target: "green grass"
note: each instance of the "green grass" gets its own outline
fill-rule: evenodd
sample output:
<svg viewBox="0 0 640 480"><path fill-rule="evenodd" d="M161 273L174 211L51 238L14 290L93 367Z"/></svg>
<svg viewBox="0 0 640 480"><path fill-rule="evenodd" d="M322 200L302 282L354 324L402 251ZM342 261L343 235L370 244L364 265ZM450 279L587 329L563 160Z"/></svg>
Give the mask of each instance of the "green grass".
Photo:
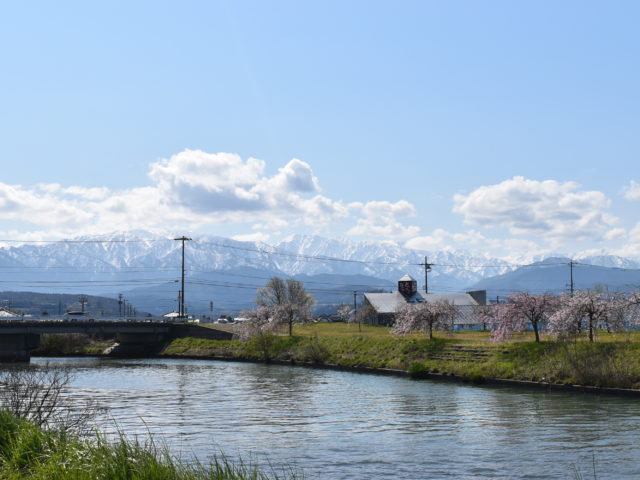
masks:
<svg viewBox="0 0 640 480"><path fill-rule="evenodd" d="M263 480L281 478L298 478L300 474L286 469L281 474L273 471L268 474L261 472L257 465L231 461L223 457L216 458L208 465L181 462L171 457L166 448L159 447L150 442L144 444L121 437L112 443L99 434L89 439L81 439L53 430L44 430L28 422L17 418L4 410L0 410L0 477L4 480L192 480Z"/></svg>
<svg viewBox="0 0 640 480"><path fill-rule="evenodd" d="M63 355L93 355L100 354L106 349L114 343L114 340L96 340L88 335L76 333L68 334L45 334L41 335L40 344L38 348L32 351L32 355L44 355L48 356Z"/></svg>
<svg viewBox="0 0 640 480"><path fill-rule="evenodd" d="M508 379L564 384L575 384L601 387L640 388L640 332L607 333L598 331L597 343L588 343L586 333L568 341L544 340L538 343L533 341L533 334L529 332L517 335L511 341L499 343L491 341L490 332L437 332L434 340L428 340L423 333L401 337L392 334L388 328L362 324L362 331L358 331L358 325L338 323L318 323L296 326L293 338L286 335L269 335L247 341L220 341L186 338L174 340L163 353L171 355L211 356L259 361L275 361L329 364L351 367L386 368L418 372L421 377L430 372L456 375L475 381L491 378Z"/></svg>

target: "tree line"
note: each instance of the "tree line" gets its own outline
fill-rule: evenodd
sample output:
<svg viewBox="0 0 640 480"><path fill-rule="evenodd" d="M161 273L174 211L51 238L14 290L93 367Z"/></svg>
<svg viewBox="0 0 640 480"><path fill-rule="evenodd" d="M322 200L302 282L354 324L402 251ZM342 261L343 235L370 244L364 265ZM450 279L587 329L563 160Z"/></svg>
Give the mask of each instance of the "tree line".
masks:
<svg viewBox="0 0 640 480"><path fill-rule="evenodd" d="M512 293L503 303L475 307L472 316L475 324L492 329L492 339L499 341L508 340L514 333L533 330L536 343L540 341L542 331L560 339L585 332L590 342L594 342L597 329L613 332L640 325L640 292L622 293L611 293L599 290L580 290L572 294L555 295L549 294ZM293 324L306 322L312 319L312 310L315 303L311 294L307 293L301 281L273 277L257 293L256 308L243 312L245 337L249 337L259 333L274 332L285 326L289 335L293 335ZM405 305L396 312L392 332L399 336L422 331L432 338L435 330L452 330L460 309L446 300ZM367 305L357 310L346 304L341 304L336 311L340 321L361 323L372 317L371 307Z"/></svg>

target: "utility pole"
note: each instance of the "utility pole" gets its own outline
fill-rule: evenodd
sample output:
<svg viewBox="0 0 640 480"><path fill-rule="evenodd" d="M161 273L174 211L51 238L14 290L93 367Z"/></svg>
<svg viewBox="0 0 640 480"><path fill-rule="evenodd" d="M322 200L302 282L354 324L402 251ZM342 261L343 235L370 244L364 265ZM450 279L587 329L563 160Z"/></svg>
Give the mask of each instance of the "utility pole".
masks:
<svg viewBox="0 0 640 480"><path fill-rule="evenodd" d="M119 315L119 317L122 317L123 296L123 295L124 294L119 293L118 296Z"/></svg>
<svg viewBox="0 0 640 480"><path fill-rule="evenodd" d="M569 263L570 271L570 285L569 283L570 290L570 294L573 298L574 292L574 288L573 271L573 267L574 263L572 259L571 259Z"/></svg>
<svg viewBox="0 0 640 480"><path fill-rule="evenodd" d="M428 293L428 272L430 272L433 264L428 263L428 258L429 257L425 256L424 263L419 264L417 264L425 267L425 294Z"/></svg>
<svg viewBox="0 0 640 480"><path fill-rule="evenodd" d="M183 235L182 237L176 238L173 240L181 241L182 254L181 273L181 292L179 306L179 317L184 319L185 315L185 241L189 241L193 239L187 237Z"/></svg>
<svg viewBox="0 0 640 480"><path fill-rule="evenodd" d="M78 302L80 303L81 307L81 312L84 313L85 313L85 306L88 302L87 297L84 295L80 295L78 298Z"/></svg>
<svg viewBox="0 0 640 480"><path fill-rule="evenodd" d="M359 317L357 315L357 292L355 291L353 291L353 295L354 315L354 320L355 318L358 322L358 329L360 333L361 331L361 321Z"/></svg>

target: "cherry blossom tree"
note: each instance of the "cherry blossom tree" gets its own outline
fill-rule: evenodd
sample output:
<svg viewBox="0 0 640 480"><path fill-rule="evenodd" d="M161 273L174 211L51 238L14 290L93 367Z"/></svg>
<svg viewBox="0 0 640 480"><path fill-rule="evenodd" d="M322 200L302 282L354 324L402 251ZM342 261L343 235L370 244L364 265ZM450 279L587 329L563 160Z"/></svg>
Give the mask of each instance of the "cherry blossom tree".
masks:
<svg viewBox="0 0 640 480"><path fill-rule="evenodd" d="M241 326L241 334L244 339L248 339L255 336L270 333L277 329L278 325L273 315L274 311L273 307L260 306L254 309L242 311L241 316L245 319Z"/></svg>
<svg viewBox="0 0 640 480"><path fill-rule="evenodd" d="M624 329L627 321L630 317L635 309L634 308L633 297L623 293L615 293L613 294L605 294L603 299L609 303L609 313L603 320L604 326L608 332Z"/></svg>
<svg viewBox="0 0 640 480"><path fill-rule="evenodd" d="M433 329L450 329L454 320L458 313L457 309L450 302L443 300L431 303L427 302L405 305L396 315L393 333L401 335L423 330L428 332L429 339L433 339Z"/></svg>
<svg viewBox="0 0 640 480"><path fill-rule="evenodd" d="M304 322L310 319L312 307L315 303L311 295L307 293L301 281L290 279L284 279L277 277L273 277L268 281L266 285L258 290L256 302L259 307L266 307L270 308L271 321L278 325L287 324L289 336L292 336L293 324L297 322Z"/></svg>
<svg viewBox="0 0 640 480"><path fill-rule="evenodd" d="M573 296L563 295L560 308L551 316L549 323L549 331L556 333L578 333L587 328L590 342L594 342L594 330L599 327L605 327L610 330L619 329L624 326L623 315L620 316L621 302L608 299L606 294L589 290L576 291Z"/></svg>
<svg viewBox="0 0 640 480"><path fill-rule="evenodd" d="M542 323L548 321L551 315L558 307L559 302L558 297L548 294L542 294L534 295L527 293L514 293L509 296L505 303L494 305L492 315L494 323L493 339L497 341L502 341L507 339L513 332L520 331L524 331L531 325L535 335L535 341L539 343L540 339L539 331Z"/></svg>
<svg viewBox="0 0 640 480"><path fill-rule="evenodd" d="M640 326L640 292L635 291L628 294L626 298L626 305L624 319L628 324L631 324L636 326Z"/></svg>
<svg viewBox="0 0 640 480"><path fill-rule="evenodd" d="M474 306L473 310L473 314L477 322L482 324L482 329L483 331L487 329L487 326L491 326L495 325L496 321L496 306L491 304L486 305L478 305Z"/></svg>
<svg viewBox="0 0 640 480"><path fill-rule="evenodd" d="M358 330L361 331L361 323L362 318L361 311L356 311L350 304L344 303L339 306L337 313L340 321L347 323L358 323Z"/></svg>
<svg viewBox="0 0 640 480"><path fill-rule="evenodd" d="M275 315L275 307L260 306L251 310L243 311L242 315L245 319L241 327L241 337L245 340L249 340L253 341L258 352L260 352L263 361L268 362L272 357L272 348L276 339L274 333L279 326L278 320Z"/></svg>
<svg viewBox="0 0 640 480"><path fill-rule="evenodd" d="M347 323L351 323L355 321L354 310L352 306L343 302L337 309L337 315L340 321Z"/></svg>

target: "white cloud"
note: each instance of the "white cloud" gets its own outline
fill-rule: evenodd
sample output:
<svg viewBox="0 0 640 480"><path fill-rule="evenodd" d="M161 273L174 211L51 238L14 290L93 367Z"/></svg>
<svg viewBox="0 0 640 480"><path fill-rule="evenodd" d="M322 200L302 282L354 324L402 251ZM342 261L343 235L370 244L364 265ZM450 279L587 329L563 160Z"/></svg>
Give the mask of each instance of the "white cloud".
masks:
<svg viewBox="0 0 640 480"><path fill-rule="evenodd" d="M228 153L211 154L198 150L186 150L166 159L161 160L151 165L149 175L168 203L184 206L195 212L205 213L236 212L257 215L261 212L279 212L287 214L306 214L305 206L312 206L312 215L317 212L313 202L308 203L303 195L319 191L318 179L314 176L309 164L297 159L291 160L272 177L265 175L266 165L264 161L252 158L243 161L239 155Z"/></svg>
<svg viewBox="0 0 640 480"><path fill-rule="evenodd" d="M110 192L108 188L104 187L90 187L72 186L66 188L59 184L55 183L49 184L40 184L36 185L36 189L51 194L61 194L78 197L89 200L99 200L107 197Z"/></svg>
<svg viewBox="0 0 640 480"><path fill-rule="evenodd" d="M599 237L619 220L605 211L610 205L610 200L600 191L579 191L579 185L573 182L559 182L552 180L541 181L529 180L522 177L515 177L495 185L483 186L467 195L455 194L453 212L463 214L466 223L485 227L504 226L514 235L539 235L556 242L567 240L576 240Z"/></svg>
<svg viewBox="0 0 640 480"><path fill-rule="evenodd" d="M620 249L615 252L618 255L631 257L640 258L640 222L637 222L634 227L630 229L628 233L626 238L626 242Z"/></svg>
<svg viewBox="0 0 640 480"><path fill-rule="evenodd" d="M628 200L640 200L640 183L633 180L631 180L629 185L623 188L624 197Z"/></svg>
<svg viewBox="0 0 640 480"><path fill-rule="evenodd" d="M502 239L494 238L490 238L475 230L471 230L457 233L447 231L443 229L436 229L429 235L419 236L412 238L405 242L404 247L412 249L430 251L453 251L475 247L481 250L485 253L490 253L499 256L507 255L511 256L532 255L541 253L545 251L541 246L531 240L515 238L508 238Z"/></svg>
<svg viewBox="0 0 640 480"><path fill-rule="evenodd" d="M470 224L507 227L513 235L511 239L489 237L480 229L452 233L439 228L423 236L419 227L409 220L417 215L415 206L406 200L356 202L347 204L321 193L320 183L309 164L294 158L269 175L264 161L228 153L211 154L197 150L187 150L150 164L148 185L117 191L102 187L65 186L55 183L39 184L32 186L0 184L0 219L7 230L22 231L13 237L24 237L27 230L39 238L58 238L78 235L137 229L150 231L169 228L182 231L197 231L213 225L226 224L252 229L235 231L238 240L264 241L287 231L311 227L320 235L333 226L345 227L349 235L384 240L404 241L406 247L423 250L448 250L475 247L486 252L524 254L542 250L537 241L542 239L559 244L563 241L597 237L609 240L626 239L625 251L640 253L640 226L629 232L622 228L614 228L616 219L606 212L610 202L601 192L581 190L574 182L559 183L551 180L540 182L517 177L495 185L481 187L466 195L456 195L454 209Z"/></svg>
<svg viewBox="0 0 640 480"><path fill-rule="evenodd" d="M265 233L259 232L249 234L237 235L230 237L234 240L244 242L266 242L270 239L270 235Z"/></svg>
<svg viewBox="0 0 640 480"><path fill-rule="evenodd" d="M273 177L265 181L263 186L259 189L277 190L280 191L291 192L312 193L320 190L318 179L313 174L309 164L298 159L293 158L285 167L279 169L277 174Z"/></svg>
<svg viewBox="0 0 640 480"><path fill-rule="evenodd" d="M604 238L607 240L615 240L624 237L627 231L623 228L613 228L604 234Z"/></svg>
<svg viewBox="0 0 640 480"><path fill-rule="evenodd" d="M405 247L410 249L431 251L436 250L453 250L452 234L442 229L436 229L429 235L413 237L405 242Z"/></svg>
<svg viewBox="0 0 640 480"><path fill-rule="evenodd" d="M325 226L339 219L345 218L349 215L348 208L341 203L320 195L317 195L310 199L300 199L297 204L298 208L305 213L304 221L307 225L316 226Z"/></svg>
<svg viewBox="0 0 640 480"><path fill-rule="evenodd" d="M389 238L406 238L414 236L420 233L420 228L416 226L406 226L397 219L415 215L415 207L410 203L404 200L401 200L394 203L386 201L373 201L362 204L358 202L350 204L349 207L353 210L359 211L365 218L359 218L356 225L347 232L349 235L366 236Z"/></svg>
<svg viewBox="0 0 640 480"><path fill-rule="evenodd" d="M168 158L152 163L149 169L150 185L119 191L112 191L103 187L64 186L56 183L40 184L30 187L0 183L0 220L15 220L74 234L99 233L127 229L151 229L169 225L173 228L197 229L211 224L258 222L275 230L293 223L322 227L349 216L349 208L341 202L319 194L320 186L309 164L298 159L291 160L273 175L266 175L266 162L252 158L244 160L238 155L229 153L210 154L199 150L186 150Z"/></svg>
<svg viewBox="0 0 640 480"><path fill-rule="evenodd" d="M65 194L81 197L88 200L100 200L106 198L110 193L108 188L102 187L94 187L88 188L77 186L73 186L62 190Z"/></svg>
<svg viewBox="0 0 640 480"><path fill-rule="evenodd" d="M64 199L53 193L40 192L36 189L32 190L18 185L11 185L0 183L0 220L19 220L37 225L58 225L68 227L80 226L93 221L94 217L91 211L87 210L82 203Z"/></svg>
<svg viewBox="0 0 640 480"><path fill-rule="evenodd" d="M250 227L254 230L277 230L285 228L289 225L289 222L279 217L273 216L268 216L265 218L263 218L263 222L255 223Z"/></svg>

